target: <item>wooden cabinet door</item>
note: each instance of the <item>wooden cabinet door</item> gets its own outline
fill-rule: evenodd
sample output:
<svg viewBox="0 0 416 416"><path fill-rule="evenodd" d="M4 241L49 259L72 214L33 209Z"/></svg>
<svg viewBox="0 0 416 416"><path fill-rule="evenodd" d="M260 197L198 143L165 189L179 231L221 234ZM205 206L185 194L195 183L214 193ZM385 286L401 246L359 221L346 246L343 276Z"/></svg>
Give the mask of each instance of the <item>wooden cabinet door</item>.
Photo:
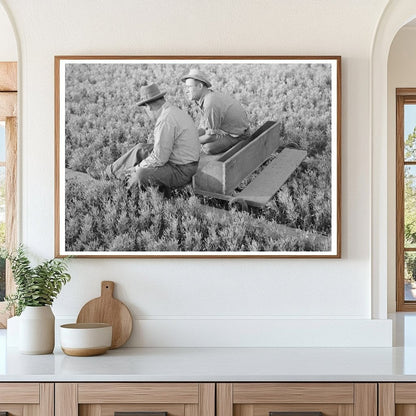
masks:
<svg viewBox="0 0 416 416"><path fill-rule="evenodd" d="M54 387L53 383L0 383L0 415L3 414L10 416L54 416Z"/></svg>
<svg viewBox="0 0 416 416"><path fill-rule="evenodd" d="M416 383L379 383L379 416L416 416Z"/></svg>
<svg viewBox="0 0 416 416"><path fill-rule="evenodd" d="M173 416L215 416L215 383L106 383L102 383L56 383L55 388L55 416L113 416L117 413L126 413L132 416L136 413L140 416L156 416L160 415Z"/></svg>
<svg viewBox="0 0 416 416"><path fill-rule="evenodd" d="M377 416L377 383L219 383L217 387L217 416L323 416Z"/></svg>

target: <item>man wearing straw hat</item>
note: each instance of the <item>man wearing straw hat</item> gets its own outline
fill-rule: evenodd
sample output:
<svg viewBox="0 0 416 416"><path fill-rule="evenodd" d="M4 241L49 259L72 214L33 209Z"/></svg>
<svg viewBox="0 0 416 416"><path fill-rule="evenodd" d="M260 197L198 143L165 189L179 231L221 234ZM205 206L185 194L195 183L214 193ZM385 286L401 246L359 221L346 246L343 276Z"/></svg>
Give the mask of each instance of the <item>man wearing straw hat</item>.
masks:
<svg viewBox="0 0 416 416"><path fill-rule="evenodd" d="M192 68L189 73L180 79L185 83L186 94L189 99L195 101L199 106L202 111L202 117L198 132L203 152L209 154L217 154L226 151L240 141L249 138L249 124L246 112L238 101L228 95L212 91L210 82L205 74L197 68Z"/></svg>
<svg viewBox="0 0 416 416"><path fill-rule="evenodd" d="M200 150L197 130L191 117L185 112L167 102L164 97L167 91L160 91L156 83L141 87L140 92L141 101L137 104L144 107L151 120L155 121L154 136L154 143L139 143L106 168L104 176L122 179L127 178L127 185L129 189L137 184L142 188L153 185L158 186L169 194L170 189L188 184L197 170Z"/></svg>

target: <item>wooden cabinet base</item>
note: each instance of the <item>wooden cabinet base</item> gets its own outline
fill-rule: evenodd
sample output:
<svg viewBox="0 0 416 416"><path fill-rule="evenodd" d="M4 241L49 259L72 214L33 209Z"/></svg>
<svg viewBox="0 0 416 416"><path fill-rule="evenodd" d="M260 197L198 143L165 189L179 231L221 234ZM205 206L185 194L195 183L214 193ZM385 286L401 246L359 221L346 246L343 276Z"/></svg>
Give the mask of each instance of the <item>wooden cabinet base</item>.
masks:
<svg viewBox="0 0 416 416"><path fill-rule="evenodd" d="M170 416L215 416L215 383L62 383L55 386L55 416L90 416L94 415L107 416L112 416L117 413L137 414L150 412L154 414L166 413Z"/></svg>
<svg viewBox="0 0 416 416"><path fill-rule="evenodd" d="M279 414L296 415L317 415L321 413L326 416L377 416L377 383L228 383L218 383L217 388L217 416L270 416Z"/></svg>
<svg viewBox="0 0 416 416"><path fill-rule="evenodd" d="M0 383L0 415L17 416L214 416L382 416L416 416L416 382L402 383L339 383L335 382L321 383L188 383L171 383L104 382L100 383Z"/></svg>

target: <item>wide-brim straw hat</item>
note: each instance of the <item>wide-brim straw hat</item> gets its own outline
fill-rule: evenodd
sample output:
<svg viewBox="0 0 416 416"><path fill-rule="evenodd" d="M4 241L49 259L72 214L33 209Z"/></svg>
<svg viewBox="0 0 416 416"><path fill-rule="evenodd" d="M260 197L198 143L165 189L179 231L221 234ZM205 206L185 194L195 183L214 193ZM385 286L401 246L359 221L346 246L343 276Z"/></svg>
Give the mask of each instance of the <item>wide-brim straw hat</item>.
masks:
<svg viewBox="0 0 416 416"><path fill-rule="evenodd" d="M205 74L201 71L196 68L191 68L188 74L183 76L180 80L184 82L188 79L192 79L200 81L204 83L208 88L212 85L208 79L207 75Z"/></svg>
<svg viewBox="0 0 416 416"><path fill-rule="evenodd" d="M166 93L166 91L160 91L158 86L155 84L151 84L146 86L142 86L140 89L140 96L141 100L138 104L138 106L142 106L148 103L156 100L163 97Z"/></svg>

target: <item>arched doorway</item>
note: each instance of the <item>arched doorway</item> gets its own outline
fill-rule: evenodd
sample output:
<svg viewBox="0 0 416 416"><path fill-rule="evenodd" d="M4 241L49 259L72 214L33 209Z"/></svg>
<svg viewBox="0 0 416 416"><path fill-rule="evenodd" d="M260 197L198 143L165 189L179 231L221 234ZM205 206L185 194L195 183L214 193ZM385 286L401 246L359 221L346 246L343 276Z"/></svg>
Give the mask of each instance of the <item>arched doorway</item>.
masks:
<svg viewBox="0 0 416 416"><path fill-rule="evenodd" d="M388 60L390 48L394 38L401 27L416 18L416 3L412 0L399 0L388 4L380 20L374 39L371 60L371 127L372 149L371 167L372 175L372 191L371 195L372 207L372 234L371 238L372 270L372 316L376 319L386 319L388 310L387 306L388 292L392 290L391 279L395 269L395 178L395 173L389 153L390 141L396 139L389 136L388 121L390 116L388 98Z"/></svg>

